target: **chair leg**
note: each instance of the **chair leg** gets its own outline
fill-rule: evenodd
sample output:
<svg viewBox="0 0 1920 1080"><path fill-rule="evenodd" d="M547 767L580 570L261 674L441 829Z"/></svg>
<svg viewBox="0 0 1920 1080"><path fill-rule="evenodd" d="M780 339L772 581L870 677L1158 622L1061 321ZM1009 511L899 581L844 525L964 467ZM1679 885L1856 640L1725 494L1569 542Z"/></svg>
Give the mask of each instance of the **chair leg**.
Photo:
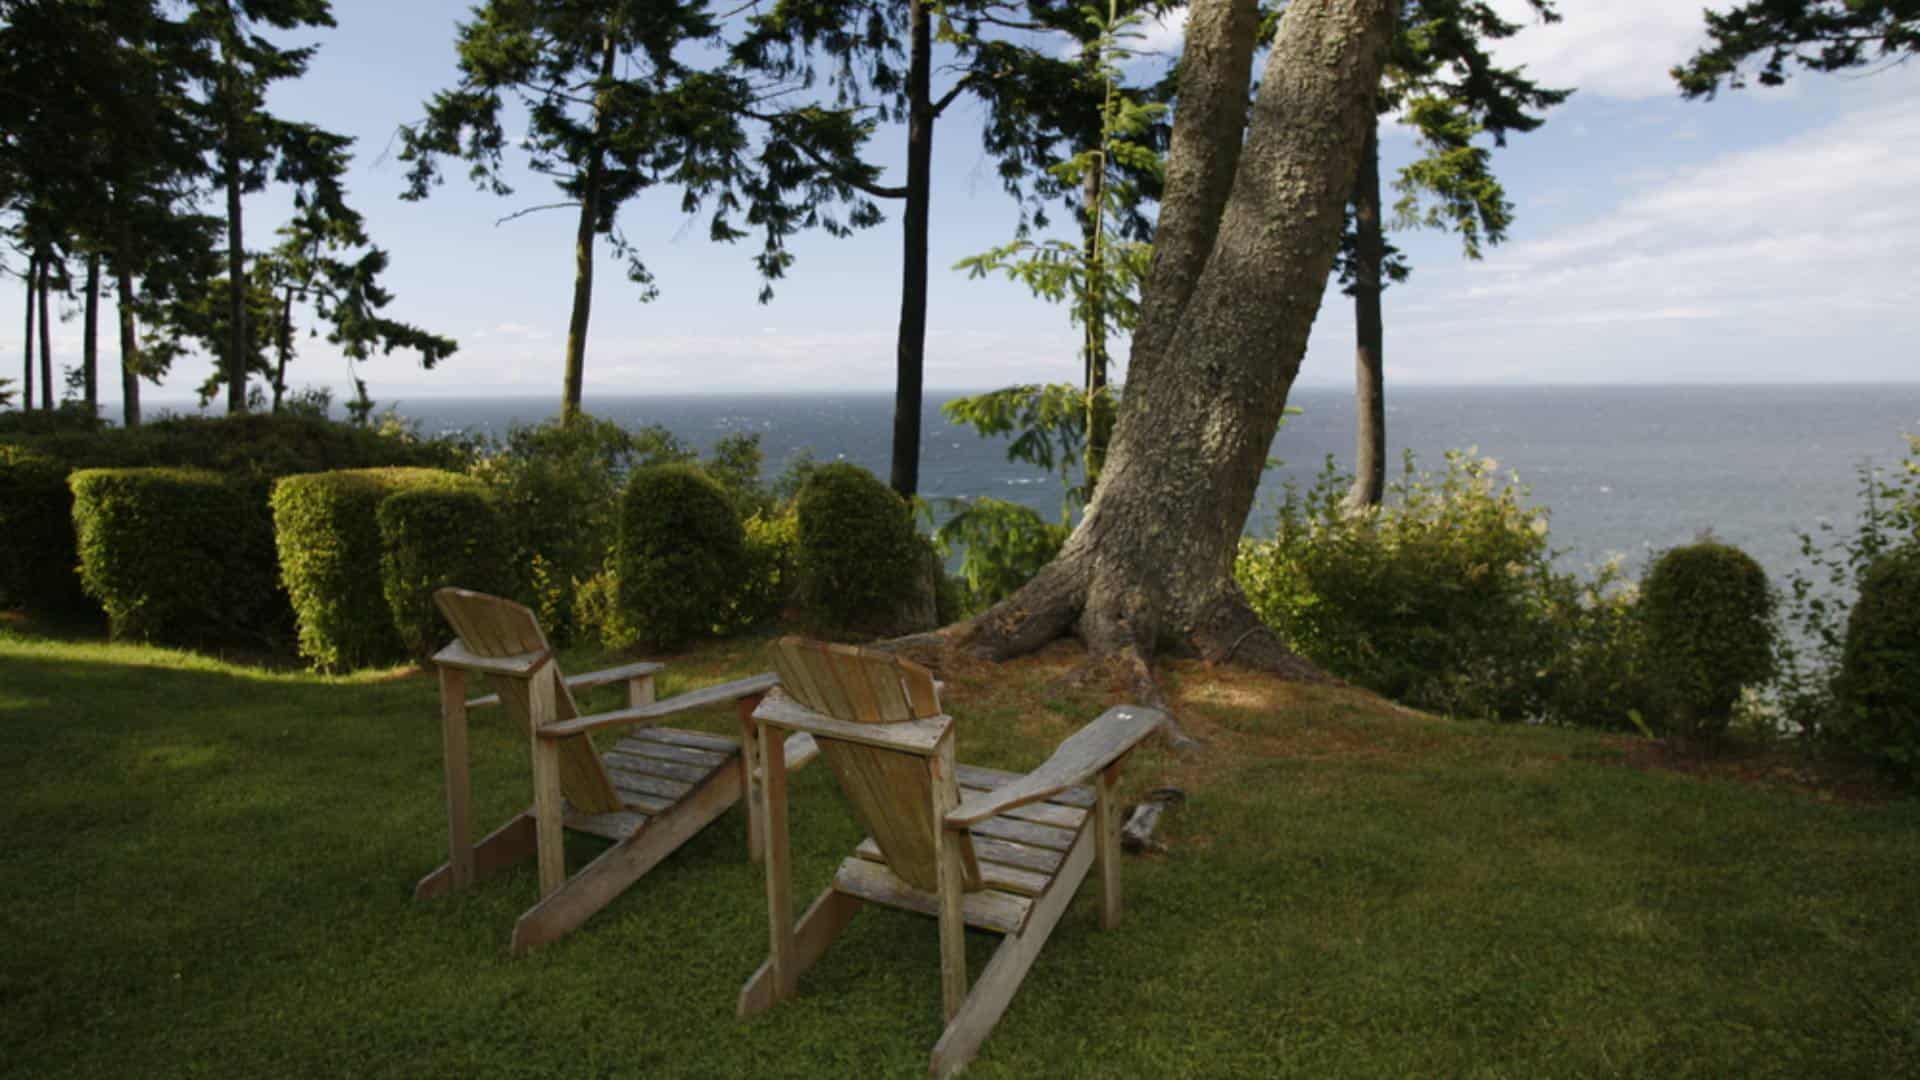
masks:
<svg viewBox="0 0 1920 1080"><path fill-rule="evenodd" d="M741 745L739 767L743 776L743 800L746 804L749 859L756 865L763 862L765 847L765 805L759 742L753 714L764 695L753 695L736 703Z"/></svg>
<svg viewBox="0 0 1920 1080"><path fill-rule="evenodd" d="M861 899L829 887L817 898L795 926L794 935L793 977L817 962L864 904ZM744 985L738 998L737 1016L746 1018L767 1010L778 1003L772 961L770 957Z"/></svg>
<svg viewBox="0 0 1920 1080"><path fill-rule="evenodd" d="M1006 936L934 1047L930 1062L930 1076L938 1080L953 1076L971 1062L1001 1016L1085 877L1092 861L1094 849L1092 833L1083 830L1049 887L1035 902L1021 931Z"/></svg>
<svg viewBox="0 0 1920 1080"><path fill-rule="evenodd" d="M470 875L473 881L483 880L534 854L536 843L536 825L532 812L523 812L473 846ZM453 891L457 874L453 862L441 866L421 879L415 888L414 898L417 902L432 899Z"/></svg>
<svg viewBox="0 0 1920 1080"><path fill-rule="evenodd" d="M613 845L524 914L516 923L510 950L517 955L561 937L584 922L726 810L741 796L737 770L722 769L668 810L652 818L633 835Z"/></svg>

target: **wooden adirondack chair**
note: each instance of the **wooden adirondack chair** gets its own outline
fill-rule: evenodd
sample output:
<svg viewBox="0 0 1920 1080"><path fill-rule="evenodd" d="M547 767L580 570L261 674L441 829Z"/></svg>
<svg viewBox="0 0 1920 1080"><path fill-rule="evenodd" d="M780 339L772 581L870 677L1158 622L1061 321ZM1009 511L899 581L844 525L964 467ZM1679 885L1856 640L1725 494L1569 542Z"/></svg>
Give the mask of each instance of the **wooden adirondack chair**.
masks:
<svg viewBox="0 0 1920 1080"><path fill-rule="evenodd" d="M766 809L766 887L770 921L771 957L742 988L737 1008L742 1017L763 1011L794 993L799 972L812 965L867 900L938 917L945 1031L932 1052L931 1075L948 1077L968 1064L997 1021L1090 868L1100 871L1102 927L1116 926L1120 915L1118 816L1113 791L1122 761L1163 719L1155 709L1115 707L1063 742L1047 762L1024 776L955 764L953 720L941 712L936 684L925 667L885 653L788 637L772 647L784 693L769 695L756 709ZM781 758L783 733L812 734L869 836L839 868L831 885L795 924L792 917L785 781ZM968 990L963 933L967 925L1006 935L976 984Z"/></svg>
<svg viewBox="0 0 1920 1080"><path fill-rule="evenodd" d="M752 711L778 678L769 673L696 690L655 702L652 678L664 665L647 661L564 679L531 610L507 600L458 588L442 588L434 600L459 637L433 658L439 671L450 860L417 883L415 898L423 901L472 884L531 856L537 856L541 900L518 919L511 942L515 954L552 941L578 926L729 807L748 790L742 744L730 738L655 726L672 715L728 701L735 702L746 743L754 746ZM469 709L500 704L530 736L534 804L478 843L471 844L467 719ZM612 840L612 846L569 879L565 869L563 826ZM626 681L628 708L581 716L571 691ZM749 855L761 860L765 825L761 808L749 799ZM783 768L799 767L815 754L811 742L781 746ZM594 749L592 731L636 727L603 756ZM500 693L471 700L466 698L468 673L487 675Z"/></svg>

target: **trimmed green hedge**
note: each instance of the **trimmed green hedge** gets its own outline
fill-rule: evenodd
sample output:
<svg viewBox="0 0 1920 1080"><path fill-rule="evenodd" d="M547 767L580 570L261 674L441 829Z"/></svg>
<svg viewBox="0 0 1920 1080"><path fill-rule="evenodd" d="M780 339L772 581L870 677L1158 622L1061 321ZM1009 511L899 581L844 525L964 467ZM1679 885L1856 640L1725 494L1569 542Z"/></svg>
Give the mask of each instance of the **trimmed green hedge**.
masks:
<svg viewBox="0 0 1920 1080"><path fill-rule="evenodd" d="M1654 563L1643 582L1641 604L1645 628L1646 666L1658 711L1655 728L1685 738L1714 738L1726 730L1743 687L1763 682L1773 674L1773 595L1763 568L1744 551L1718 542L1705 541L1668 550Z"/></svg>
<svg viewBox="0 0 1920 1080"><path fill-rule="evenodd" d="M279 476L336 469L390 466L452 466L454 450L442 445L416 443L320 418L252 414L238 417L165 419L136 428L91 429L79 423L17 425L0 434L0 587L6 603L40 613L59 613L69 608L90 609L78 577L78 561L72 540L72 496L66 480L74 470L96 468L188 467L210 469L243 483L264 517L270 483ZM289 622L282 602L262 623L283 627Z"/></svg>
<svg viewBox="0 0 1920 1080"><path fill-rule="evenodd" d="M1920 776L1920 544L1909 543L1881 555L1867 569L1861 581L1860 594L1847 623L1841 665L1835 686L1844 717L1843 735L1857 747L1908 780Z"/></svg>
<svg viewBox="0 0 1920 1080"><path fill-rule="evenodd" d="M479 481L467 480L398 491L379 503L376 514L381 540L381 583L393 627L409 656L424 660L449 640L450 632L432 599L435 590L450 585L491 593L508 592L507 559L502 525L491 495Z"/></svg>
<svg viewBox="0 0 1920 1080"><path fill-rule="evenodd" d="M72 512L73 495L68 483L69 467L54 457L19 446L0 444L0 604L44 613L97 611L80 586Z"/></svg>
<svg viewBox="0 0 1920 1080"><path fill-rule="evenodd" d="M339 471L286 477L275 483L270 500L281 578L294 609L300 653L322 670L339 670L399 661L406 652L388 606L381 573L382 539L378 515L379 504L401 490L433 486L464 488L476 482L454 474L432 469L390 468Z"/></svg>
<svg viewBox="0 0 1920 1080"><path fill-rule="evenodd" d="M926 562L926 547L916 531L910 505L871 473L852 464L838 463L814 469L796 499L801 610L808 621L826 630L889 631L903 603L917 590Z"/></svg>
<svg viewBox="0 0 1920 1080"><path fill-rule="evenodd" d="M727 492L696 465L659 465L634 470L623 496L616 552L620 615L640 641L661 648L676 648L729 622L729 608L746 571L747 554L742 526Z"/></svg>
<svg viewBox="0 0 1920 1080"><path fill-rule="evenodd" d="M81 470L72 475L73 515L82 583L106 611L113 636L188 644L259 636L278 606L273 573L272 542L266 518L244 487L212 471L175 468Z"/></svg>

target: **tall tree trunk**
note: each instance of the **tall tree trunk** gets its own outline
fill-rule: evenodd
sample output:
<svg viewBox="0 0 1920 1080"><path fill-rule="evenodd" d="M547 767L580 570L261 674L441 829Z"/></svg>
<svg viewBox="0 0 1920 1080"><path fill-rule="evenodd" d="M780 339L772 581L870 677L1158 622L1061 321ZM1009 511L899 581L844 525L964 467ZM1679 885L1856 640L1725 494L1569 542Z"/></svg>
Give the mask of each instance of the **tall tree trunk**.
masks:
<svg viewBox="0 0 1920 1080"><path fill-rule="evenodd" d="M1298 677L1324 677L1289 651L1249 608L1232 575L1234 556L1332 265L1395 12L1396 0L1294 0L1283 17L1250 115L1245 108L1257 11L1255 0L1200 0L1192 6L1155 254L1116 432L1096 496L1058 557L1017 593L979 618L941 632L944 639L988 656L1007 657L1034 649L1063 634L1076 633L1098 659L1123 665L1148 703L1161 701L1150 663L1161 642L1215 661L1232 660Z"/></svg>
<svg viewBox="0 0 1920 1080"><path fill-rule="evenodd" d="M50 338L50 325L51 257L43 253L40 259L40 280L38 298L41 408L50 411L54 408L54 400Z"/></svg>
<svg viewBox="0 0 1920 1080"><path fill-rule="evenodd" d="M97 251L87 255L83 321L82 363L84 403L89 417L98 416L98 379L99 313L101 258Z"/></svg>
<svg viewBox="0 0 1920 1080"><path fill-rule="evenodd" d="M23 364L21 412L33 411L35 384L34 351L35 308L39 276L39 263L37 255L30 255L23 279L25 286L25 320L23 336Z"/></svg>
<svg viewBox="0 0 1920 1080"><path fill-rule="evenodd" d="M1103 169L1089 172L1084 185L1083 255L1087 269L1083 319L1084 386L1088 397L1088 428L1085 459L1085 467L1090 490L1097 483L1111 439L1111 410L1097 405L1108 384L1109 355L1108 351L1105 276L1108 271L1104 260L1103 227L1105 173Z"/></svg>
<svg viewBox="0 0 1920 1080"><path fill-rule="evenodd" d="M293 287L290 283L285 288L280 323L277 338L277 361L273 384L272 413L277 416L281 413L286 382L285 377L291 350L291 340Z"/></svg>
<svg viewBox="0 0 1920 1080"><path fill-rule="evenodd" d="M908 80L909 113L902 291L896 354L896 387L891 466L891 487L905 498L917 494L919 470L928 278L928 245L932 143L935 118L931 96L931 15L927 0L910 0L910 52Z"/></svg>
<svg viewBox="0 0 1920 1080"><path fill-rule="evenodd" d="M600 78L595 100L594 145L588 160L576 233L576 278L566 351L561 419L563 423L570 421L581 412L584 370L584 354L590 316L593 279L594 238L598 224L604 163L602 147L607 131L604 96L615 70L616 44L610 31L604 38Z"/></svg>
<svg viewBox="0 0 1920 1080"><path fill-rule="evenodd" d="M229 291L229 339L226 365L227 385L227 408L230 415L244 414L247 410L248 359L247 292L243 238L243 211L240 167L237 158L230 154L226 157L224 182L226 191Z"/></svg>
<svg viewBox="0 0 1920 1080"><path fill-rule="evenodd" d="M140 366L134 309L134 297L130 271L123 267L116 270L116 296L123 406L123 426L127 428L138 427L141 421L141 389L139 375ZM121 256L126 257L124 247Z"/></svg>
<svg viewBox="0 0 1920 1080"><path fill-rule="evenodd" d="M1384 251L1378 149L1378 120L1368 129L1353 196L1356 234L1353 290L1356 332L1356 441L1355 478L1345 504L1351 510L1380 504L1384 494L1386 464L1383 371L1382 266Z"/></svg>

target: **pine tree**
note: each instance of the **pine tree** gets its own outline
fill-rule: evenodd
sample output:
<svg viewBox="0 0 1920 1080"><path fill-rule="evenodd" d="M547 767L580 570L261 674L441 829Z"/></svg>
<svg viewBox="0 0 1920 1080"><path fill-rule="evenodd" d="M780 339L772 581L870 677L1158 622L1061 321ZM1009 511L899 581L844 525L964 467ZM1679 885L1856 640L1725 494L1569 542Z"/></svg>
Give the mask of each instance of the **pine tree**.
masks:
<svg viewBox="0 0 1920 1080"><path fill-rule="evenodd" d="M1711 99L1722 87L1738 89L1748 85L1743 65L1756 57L1763 56L1756 78L1762 86L1780 86L1789 78L1789 64L1816 72L1829 73L1876 64L1893 65L1920 52L1920 0L1748 0L1723 12L1704 12L1710 44L1671 71L1685 97Z"/></svg>

